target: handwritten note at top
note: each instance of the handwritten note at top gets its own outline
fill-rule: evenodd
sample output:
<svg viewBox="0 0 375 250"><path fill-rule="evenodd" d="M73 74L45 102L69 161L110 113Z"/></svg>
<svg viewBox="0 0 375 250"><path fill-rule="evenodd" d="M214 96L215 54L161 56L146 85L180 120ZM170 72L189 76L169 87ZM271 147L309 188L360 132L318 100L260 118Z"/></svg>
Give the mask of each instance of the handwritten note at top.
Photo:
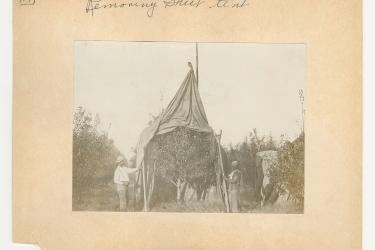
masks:
<svg viewBox="0 0 375 250"><path fill-rule="evenodd" d="M19 4L22 6L25 6L30 5L28 6L32 5L35 5L35 0L19 0Z"/></svg>
<svg viewBox="0 0 375 250"><path fill-rule="evenodd" d="M162 8L211 8L242 8L248 5L248 0L210 0L210 2L203 0L88 0L86 6L86 13L93 15L98 11L108 9L133 9L137 8L141 9L145 9L146 13L148 17L153 17L157 9Z"/></svg>

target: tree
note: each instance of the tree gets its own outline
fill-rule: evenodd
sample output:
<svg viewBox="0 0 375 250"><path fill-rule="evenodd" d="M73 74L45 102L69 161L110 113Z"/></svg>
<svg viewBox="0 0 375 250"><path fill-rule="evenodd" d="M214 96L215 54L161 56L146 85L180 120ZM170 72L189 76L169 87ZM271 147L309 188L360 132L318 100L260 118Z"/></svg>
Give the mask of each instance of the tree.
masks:
<svg viewBox="0 0 375 250"><path fill-rule="evenodd" d="M176 187L176 201L180 203L183 199L184 193L188 184L192 186L197 191L197 198L200 199L202 192L215 183L215 177L216 175L214 163L216 159L216 145L214 135L195 131L183 127L179 127L174 130L166 134L156 136L151 141L148 147L148 154L151 162L156 164L156 175L161 177L165 181L173 183Z"/></svg>
<svg viewBox="0 0 375 250"><path fill-rule="evenodd" d="M244 184L250 185L255 187L256 179L256 154L261 151L270 150L277 150L277 147L272 135L267 136L259 136L257 131L258 130L254 128L244 140L242 143L239 143L234 146L230 144L227 150L228 156L230 162L235 161L239 161L243 180Z"/></svg>
<svg viewBox="0 0 375 250"><path fill-rule="evenodd" d="M88 197L85 193L90 193L93 189L93 187L107 182L112 178L115 166L116 157L121 154L115 146L113 140L108 137L108 132L101 129L101 123L99 115L94 116L83 108L79 106L74 113L73 128L73 201L81 202Z"/></svg>
<svg viewBox="0 0 375 250"><path fill-rule="evenodd" d="M279 156L278 163L271 167L270 172L270 178L271 182L275 184L279 191L280 192L288 192L289 196L295 201L300 204L303 204L304 200L304 133L302 132L293 142L285 141L281 147L279 151Z"/></svg>

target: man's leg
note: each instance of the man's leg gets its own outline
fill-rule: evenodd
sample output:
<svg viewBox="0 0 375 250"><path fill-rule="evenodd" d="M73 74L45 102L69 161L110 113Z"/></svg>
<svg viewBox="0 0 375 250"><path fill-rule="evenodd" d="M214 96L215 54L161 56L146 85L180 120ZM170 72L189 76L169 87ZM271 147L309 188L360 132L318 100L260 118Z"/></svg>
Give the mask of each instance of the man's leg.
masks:
<svg viewBox="0 0 375 250"><path fill-rule="evenodd" d="M230 193L231 199L231 212L235 213L238 212L239 212L239 193L237 189L235 188L234 187L231 191L231 195Z"/></svg>
<svg viewBox="0 0 375 250"><path fill-rule="evenodd" d="M124 187L124 197L123 195L124 199L124 211L126 211L128 206L129 200L128 194L129 184L125 184Z"/></svg>
<svg viewBox="0 0 375 250"><path fill-rule="evenodd" d="M118 192L120 207L120 211L125 211L126 206L125 195L125 190L123 186L118 184L117 190Z"/></svg>
<svg viewBox="0 0 375 250"><path fill-rule="evenodd" d="M236 191L232 191L232 212L236 212L234 213L238 212L238 200L237 193Z"/></svg>

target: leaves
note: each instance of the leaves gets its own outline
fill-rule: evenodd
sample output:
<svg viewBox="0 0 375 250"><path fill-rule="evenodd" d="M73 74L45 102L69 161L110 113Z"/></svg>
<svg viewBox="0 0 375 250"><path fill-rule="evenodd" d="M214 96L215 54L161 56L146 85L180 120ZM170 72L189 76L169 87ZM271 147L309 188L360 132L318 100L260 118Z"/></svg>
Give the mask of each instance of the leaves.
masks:
<svg viewBox="0 0 375 250"><path fill-rule="evenodd" d="M229 160L232 161L236 160L240 162L241 171L243 174L243 179L245 183L254 186L257 180L256 177L256 153L261 151L272 150L277 150L279 153L278 161L269 171L270 181L276 185L280 192L288 192L292 199L299 203L303 203L304 199L304 133L302 132L299 137L292 142L285 140L283 136L281 138L281 142L277 145L271 136L259 136L256 129L255 128L243 142L234 146L230 144L227 149Z"/></svg>
<svg viewBox="0 0 375 250"><path fill-rule="evenodd" d="M195 131L183 127L179 127L172 132L154 137L147 148L150 160L152 161L156 160L157 168L157 175L161 177L167 182L171 180L175 182L179 179L192 185L193 186L203 186L207 187L215 182L215 175L214 162L216 158L214 135Z"/></svg>
<svg viewBox="0 0 375 250"><path fill-rule="evenodd" d="M90 192L92 186L101 184L99 182L107 182L112 178L115 166L116 157L121 153L119 151L115 146L112 139L108 138L108 132L100 130L101 122L98 114L94 116L79 106L74 113L73 130L73 199L81 199L82 193L86 192Z"/></svg>
<svg viewBox="0 0 375 250"><path fill-rule="evenodd" d="M271 182L275 183L281 192L288 192L291 197L298 203L304 203L304 133L301 133L299 137L292 142L287 141L280 147L279 154L278 164L274 165L270 170L270 174Z"/></svg>
<svg viewBox="0 0 375 250"><path fill-rule="evenodd" d="M253 129L249 134L249 136L245 138L243 142L235 145L235 146L231 145L226 149L230 162L235 161L239 161L244 183L255 187L256 177L256 153L261 151L270 150L276 150L277 148L276 144L272 136L259 136L257 130Z"/></svg>

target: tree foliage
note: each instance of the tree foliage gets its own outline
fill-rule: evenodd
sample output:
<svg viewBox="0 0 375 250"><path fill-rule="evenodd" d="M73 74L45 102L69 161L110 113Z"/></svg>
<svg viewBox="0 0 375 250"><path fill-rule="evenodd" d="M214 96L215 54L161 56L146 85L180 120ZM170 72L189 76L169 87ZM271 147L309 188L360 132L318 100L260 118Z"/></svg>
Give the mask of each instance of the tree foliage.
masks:
<svg viewBox="0 0 375 250"><path fill-rule="evenodd" d="M207 188L215 183L215 167L214 162L216 159L217 150L214 135L195 131L183 127L179 127L169 133L161 135L159 135L153 138L148 147L149 161L156 163L156 175L160 177L165 181L174 183L179 189L178 185L182 183L187 183L197 190L201 190Z"/></svg>
<svg viewBox="0 0 375 250"><path fill-rule="evenodd" d="M240 162L240 165L243 176L244 183L254 187L257 181L256 166L256 156L257 152L272 150L279 151L277 163L269 171L270 182L274 184L280 193L287 192L293 200L299 203L303 203L304 197L304 133L302 132L294 141L290 142L282 137L278 145L275 141L272 136L259 136L256 129L255 128L243 142L234 146L230 144L227 150L230 162L236 160Z"/></svg>
<svg viewBox="0 0 375 250"><path fill-rule="evenodd" d="M73 199L79 201L84 198L83 193L92 191L93 185L100 185L111 180L114 171L116 158L120 153L114 144L113 140L108 137L108 132L102 129L101 128L101 122L98 115L94 116L83 108L80 107L75 110L74 117L73 126Z"/></svg>
<svg viewBox="0 0 375 250"><path fill-rule="evenodd" d="M256 177L256 153L261 151L270 150L276 150L277 146L272 136L260 136L255 128L249 134L249 136L245 138L243 142L235 145L235 146L231 145L226 149L228 154L229 160L230 162L235 161L239 161L243 179L244 183L255 187Z"/></svg>
<svg viewBox="0 0 375 250"><path fill-rule="evenodd" d="M280 192L288 192L291 197L298 203L304 203L304 155L305 157L304 148L304 133L301 133L299 137L292 142L287 141L283 143L279 150L279 155L278 164L275 164L270 170L270 179L272 183L275 183Z"/></svg>

